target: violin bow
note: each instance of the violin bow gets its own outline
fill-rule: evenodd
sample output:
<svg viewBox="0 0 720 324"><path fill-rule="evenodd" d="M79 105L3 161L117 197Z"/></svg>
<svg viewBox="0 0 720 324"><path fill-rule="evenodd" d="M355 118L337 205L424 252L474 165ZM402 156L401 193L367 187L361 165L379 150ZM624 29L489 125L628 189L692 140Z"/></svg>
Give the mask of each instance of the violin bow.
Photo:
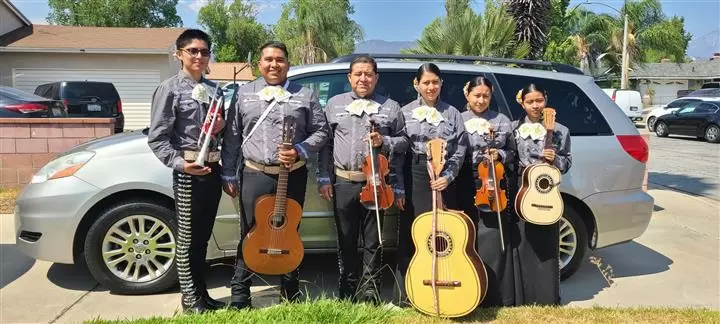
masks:
<svg viewBox="0 0 720 324"><path fill-rule="evenodd" d="M504 234L500 209L499 200L499 195L496 189L497 185L497 180L494 165L494 160L492 154L488 154L489 160L489 169L491 169L492 176L493 180L493 184L494 200L495 200L497 217L500 234L501 246L501 251L503 252L505 251L504 246ZM490 143L487 144L490 149L491 143L493 144L495 135L494 131L491 127L489 131Z"/></svg>
<svg viewBox="0 0 720 324"><path fill-rule="evenodd" d="M377 186L375 164L374 153L373 149L372 140L370 134L374 132L375 128L375 124L373 120L370 120L370 132L368 135L368 139L369 151L371 162L372 181L374 198L375 209L376 219L378 230L378 235L380 246L383 246L381 221L380 217L377 190Z"/></svg>

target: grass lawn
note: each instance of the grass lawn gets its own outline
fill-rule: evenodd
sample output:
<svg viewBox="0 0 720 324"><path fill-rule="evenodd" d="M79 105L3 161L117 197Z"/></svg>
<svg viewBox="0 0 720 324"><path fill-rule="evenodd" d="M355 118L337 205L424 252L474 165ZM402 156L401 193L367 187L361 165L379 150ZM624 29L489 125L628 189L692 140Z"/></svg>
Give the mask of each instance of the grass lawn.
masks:
<svg viewBox="0 0 720 324"><path fill-rule="evenodd" d="M22 189L18 188L0 188L0 214L10 214L14 213L15 203L16 198Z"/></svg>
<svg viewBox="0 0 720 324"><path fill-rule="evenodd" d="M169 318L154 317L146 319L113 321L95 320L88 323L240 323L421 323L425 324L436 323L452 323L454 320L445 320L424 316L412 309L390 309L382 306L376 307L363 304L354 304L327 299L321 299L313 302L294 304L282 304L272 307L249 311L236 311L222 310L206 314L192 315L179 315ZM522 323L671 323L720 323L720 312L703 309L645 308L617 308L519 307L517 308L487 309L479 310L468 316L457 320L463 322Z"/></svg>

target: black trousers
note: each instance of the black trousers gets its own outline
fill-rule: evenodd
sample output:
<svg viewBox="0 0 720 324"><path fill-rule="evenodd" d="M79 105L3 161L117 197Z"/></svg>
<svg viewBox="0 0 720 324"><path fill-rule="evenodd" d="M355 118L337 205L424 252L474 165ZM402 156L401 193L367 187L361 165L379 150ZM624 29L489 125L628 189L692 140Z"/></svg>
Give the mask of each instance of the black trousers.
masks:
<svg viewBox="0 0 720 324"><path fill-rule="evenodd" d="M261 196L267 194L275 194L277 187L277 175L268 174L249 168L244 168L242 175L242 181L240 194L241 200L241 206L243 217L241 223L241 237L237 249L237 254L235 272L231 280L231 302L244 303L251 301L250 294L253 273L245 265L242 252L242 245L247 235L255 224L255 202ZM294 199L302 206L304 205L308 169L304 166L290 173L288 180L288 197ZM299 298L299 270L297 269L281 277L281 294L284 299L293 300Z"/></svg>
<svg viewBox="0 0 720 324"><path fill-rule="evenodd" d="M206 267L205 263L208 241L211 236L221 195L221 180L219 163L215 162L206 164L213 170L210 174L205 176L196 176L177 171L173 171L173 186L178 227L178 235L176 257L176 264L182 296L182 301L185 305L190 306L199 300L202 296L207 294L207 289L205 281L206 273Z"/></svg>
<svg viewBox="0 0 720 324"><path fill-rule="evenodd" d="M382 248L379 240L377 216L374 210L368 210L360 203L360 193L366 182L354 182L341 178L337 178L334 188L334 198L335 220L338 236L339 282L339 292L340 298L354 300L358 298L368 298L379 300L378 292L381 285ZM362 235L362 259L358 252L358 235ZM380 227L382 227L384 212L380 210Z"/></svg>
<svg viewBox="0 0 720 324"><path fill-rule="evenodd" d="M511 181L505 181L508 198L508 207L501 213L502 231L500 229L497 213L479 211L474 205L474 191L476 187L474 181L459 181L457 191L462 205L477 216L477 250L484 264L488 277L488 287L487 294L480 307L518 306L535 304L544 305L556 305L560 303L559 288L558 235L559 224L545 226L528 223L516 215L512 204L520 186L519 175L510 171L506 177ZM473 174L470 165L466 165L460 170ZM503 233L504 252L500 236ZM472 198L468 193L473 190Z"/></svg>
<svg viewBox="0 0 720 324"><path fill-rule="evenodd" d="M402 304L408 303L405 288L405 276L411 259L415 251L415 247L412 241L411 234L411 229L413 221L418 215L432 210L432 191L430 188L430 179L427 168L427 160L424 155L414 156L411 154L407 154L405 162L404 174L406 193L406 204L405 209L398 218L398 232L396 276L398 281L397 300ZM454 187L449 185L445 190L441 192L444 204L449 208L456 205L454 197Z"/></svg>

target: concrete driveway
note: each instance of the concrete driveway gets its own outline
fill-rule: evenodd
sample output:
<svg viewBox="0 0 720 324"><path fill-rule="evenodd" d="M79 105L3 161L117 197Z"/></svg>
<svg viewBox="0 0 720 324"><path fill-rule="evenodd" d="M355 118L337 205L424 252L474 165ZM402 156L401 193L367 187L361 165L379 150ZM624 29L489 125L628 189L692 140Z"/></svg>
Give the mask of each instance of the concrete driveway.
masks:
<svg viewBox="0 0 720 324"><path fill-rule="evenodd" d="M645 234L636 241L588 253L580 269L574 276L562 283L562 301L570 307L609 306L682 306L720 308L720 261L718 223L720 210L718 201L651 185L650 192L656 199L656 208L649 228ZM18 252L14 245L14 239L12 215L1 215L0 220L0 257L2 264L0 275L0 322L76 322L98 318L117 319L156 316L170 316L179 310L179 295L177 290L150 296L127 296L113 295L97 284L82 266L55 264L31 259ZM300 274L310 297L317 297L323 294L333 296L337 280L334 255L308 255ZM210 271L210 294L216 298L226 299L229 295L228 282L232 274L232 267L225 265L214 265ZM277 278L255 279L254 304L257 308L278 302ZM605 281L596 265L590 262L590 256L601 259L601 268L612 266L614 277L612 285ZM393 278L390 271L386 268L384 294L391 299Z"/></svg>

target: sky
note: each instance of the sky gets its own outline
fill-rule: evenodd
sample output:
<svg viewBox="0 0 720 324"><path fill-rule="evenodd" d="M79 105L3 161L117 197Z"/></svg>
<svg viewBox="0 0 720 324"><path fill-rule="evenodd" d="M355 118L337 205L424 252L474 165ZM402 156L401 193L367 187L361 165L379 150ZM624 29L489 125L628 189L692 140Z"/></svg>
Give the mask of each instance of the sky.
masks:
<svg viewBox="0 0 720 324"><path fill-rule="evenodd" d="M351 16L365 31L365 40L412 41L420 37L424 27L436 17L444 14L444 0L351 0L356 12ZM713 52L720 52L720 0L660 0L666 16L680 16L685 18L685 29L693 35L688 50L688 55L698 57L710 57ZM49 11L47 0L10 0L28 18L35 23L44 23ZM264 24L274 24L280 15L284 1L278 0L254 0L259 9L258 20ZM208 0L179 0L178 11L185 27L194 28L198 27L196 19L197 12ZM593 11L617 14L613 10L603 5L585 4L581 6ZM594 0L595 3L601 3L618 9L623 5L623 0ZM475 0L472 7L478 12L483 12L484 0ZM570 4L570 8L587 1L573 0Z"/></svg>

